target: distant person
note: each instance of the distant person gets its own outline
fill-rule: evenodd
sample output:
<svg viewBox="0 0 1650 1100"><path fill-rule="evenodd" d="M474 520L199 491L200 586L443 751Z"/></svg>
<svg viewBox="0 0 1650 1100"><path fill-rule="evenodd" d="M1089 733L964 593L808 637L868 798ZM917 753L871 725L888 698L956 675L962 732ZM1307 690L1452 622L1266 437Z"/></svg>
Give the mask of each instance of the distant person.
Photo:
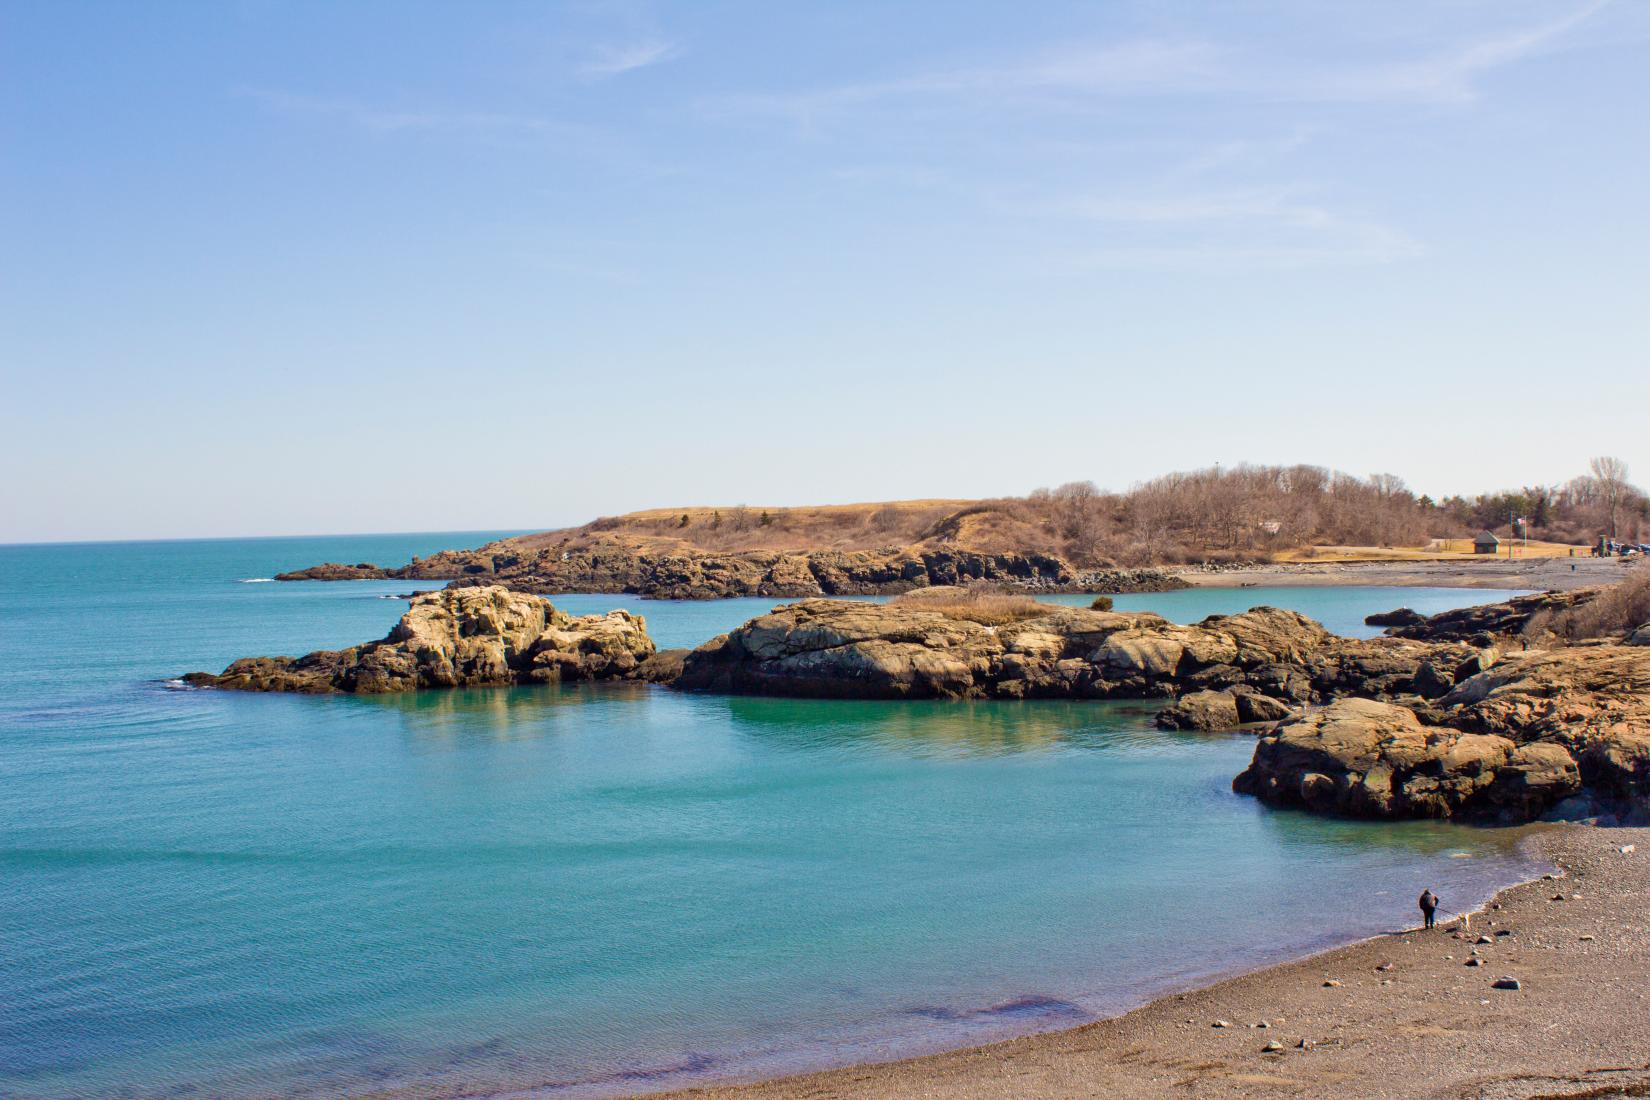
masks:
<svg viewBox="0 0 1650 1100"><path fill-rule="evenodd" d="M1429 930L1435 927L1435 913L1438 907L1439 900L1430 889L1426 889L1419 898L1419 905L1424 918L1424 927Z"/></svg>

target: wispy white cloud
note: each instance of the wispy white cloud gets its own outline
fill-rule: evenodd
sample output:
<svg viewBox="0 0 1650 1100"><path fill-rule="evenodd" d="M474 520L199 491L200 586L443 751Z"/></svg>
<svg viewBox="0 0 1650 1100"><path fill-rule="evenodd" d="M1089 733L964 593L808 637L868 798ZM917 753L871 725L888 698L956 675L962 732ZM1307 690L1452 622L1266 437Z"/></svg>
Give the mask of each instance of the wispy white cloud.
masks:
<svg viewBox="0 0 1650 1100"><path fill-rule="evenodd" d="M1218 71L1215 49L1206 43L1144 40L1082 47L1066 47L999 64L933 69L908 75L793 92L753 93L722 97L706 104L712 113L783 117L805 124L830 113L896 99L998 97L1011 94L1088 93L1143 94L1170 86L1183 87L1209 81Z"/></svg>
<svg viewBox="0 0 1650 1100"><path fill-rule="evenodd" d="M767 115L812 124L834 113L893 101L948 100L979 105L1032 96L1044 103L1055 97L1075 102L1104 97L1191 96L1213 95L1264 100L1339 103L1387 101L1452 103L1477 97L1476 81L1492 71L1562 47L1565 36L1600 14L1613 0L1590 0L1560 17L1541 24L1500 31L1442 46L1413 45L1410 56L1327 64L1319 53L1305 58L1274 54L1252 46L1198 39L1157 38L1063 47L987 64L932 68L903 75L811 89L730 96L706 104L713 113Z"/></svg>
<svg viewBox="0 0 1650 1100"><path fill-rule="evenodd" d="M580 69L581 74L592 77L610 77L638 70L670 60L679 55L680 50L677 44L661 38L649 38L624 44L598 46L594 54Z"/></svg>
<svg viewBox="0 0 1650 1100"><path fill-rule="evenodd" d="M1294 98L1329 100L1403 100L1441 102L1468 102L1478 97L1477 79L1492 71L1559 48L1564 37L1605 10L1614 0L1592 0L1558 18L1541 24L1491 34L1433 52L1421 58L1327 72L1307 72L1293 90L1287 81L1280 83L1277 93Z"/></svg>
<svg viewBox="0 0 1650 1100"><path fill-rule="evenodd" d="M1302 197L1298 189L1274 189L1137 196L1099 195L1022 204L1017 208L1024 214L1063 218L1094 226L1100 244L1083 252L1082 265L1093 267L1165 269L1238 269L1246 267L1288 268L1392 263L1424 255L1425 247L1408 233L1363 216L1336 211Z"/></svg>

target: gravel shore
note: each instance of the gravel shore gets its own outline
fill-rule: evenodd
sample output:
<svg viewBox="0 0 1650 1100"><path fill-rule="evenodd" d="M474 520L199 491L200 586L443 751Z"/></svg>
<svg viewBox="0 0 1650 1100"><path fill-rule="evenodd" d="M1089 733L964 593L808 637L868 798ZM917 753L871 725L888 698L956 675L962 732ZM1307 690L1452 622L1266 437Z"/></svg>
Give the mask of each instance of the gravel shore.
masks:
<svg viewBox="0 0 1650 1100"><path fill-rule="evenodd" d="M1471 918L1469 932L1453 921L1429 932L1412 928L1158 1000L1126 1015L1065 1031L893 1063L865 1065L748 1085L713 1087L669 1094L679 1100L790 1100L797 1098L976 1100L1189 1097L1479 1098L1483 1100L1650 1096L1650 830L1535 825L1527 841L1554 873L1506 890ZM1436 889L1449 907L1449 883L1416 883ZM1501 978L1516 978L1518 989L1494 988Z"/></svg>
<svg viewBox="0 0 1650 1100"><path fill-rule="evenodd" d="M1626 577L1634 559L1575 557L1508 559L1487 557L1480 560L1274 563L1219 571L1186 570L1178 573L1186 582L1201 587L1392 585L1397 586L1485 588L1518 588L1534 590L1564 590L1616 582Z"/></svg>

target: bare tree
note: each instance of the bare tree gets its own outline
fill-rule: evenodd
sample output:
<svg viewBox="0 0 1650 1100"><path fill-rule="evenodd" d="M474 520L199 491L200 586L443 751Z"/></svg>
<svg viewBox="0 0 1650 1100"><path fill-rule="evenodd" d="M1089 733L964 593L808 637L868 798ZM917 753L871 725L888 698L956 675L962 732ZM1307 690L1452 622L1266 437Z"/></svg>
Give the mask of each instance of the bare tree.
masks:
<svg viewBox="0 0 1650 1100"><path fill-rule="evenodd" d="M1076 557L1088 561L1095 557L1106 532L1106 500L1092 481L1078 481L1064 484L1053 490L1049 497L1053 507L1058 533Z"/></svg>
<svg viewBox="0 0 1650 1100"><path fill-rule="evenodd" d="M1607 507L1610 525L1610 538L1615 539L1618 534L1618 515L1621 504L1630 491L1627 464L1619 458L1608 456L1599 456L1591 459L1589 463L1590 474L1597 487L1599 495Z"/></svg>

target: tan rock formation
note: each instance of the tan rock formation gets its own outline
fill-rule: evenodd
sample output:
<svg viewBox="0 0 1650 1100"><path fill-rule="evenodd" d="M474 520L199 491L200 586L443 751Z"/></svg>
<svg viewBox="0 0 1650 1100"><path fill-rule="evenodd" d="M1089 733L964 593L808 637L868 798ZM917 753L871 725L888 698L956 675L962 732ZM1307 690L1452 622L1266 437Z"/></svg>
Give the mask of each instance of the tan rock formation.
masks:
<svg viewBox="0 0 1650 1100"><path fill-rule="evenodd" d="M220 674L192 673L184 679L197 685L247 691L383 693L432 688L637 678L655 649L642 618L624 611L574 618L558 610L546 599L494 586L443 590L416 596L399 622L383 640L336 651L317 651L302 657L256 657L237 660Z"/></svg>
<svg viewBox="0 0 1650 1100"><path fill-rule="evenodd" d="M1412 711L1401 706L1351 697L1286 722L1258 742L1251 766L1234 781L1234 789L1276 802L1353 816L1396 817L1504 816L1524 821L1582 788L1575 760L1559 746L1548 744L1520 745L1506 737L1423 725Z"/></svg>

